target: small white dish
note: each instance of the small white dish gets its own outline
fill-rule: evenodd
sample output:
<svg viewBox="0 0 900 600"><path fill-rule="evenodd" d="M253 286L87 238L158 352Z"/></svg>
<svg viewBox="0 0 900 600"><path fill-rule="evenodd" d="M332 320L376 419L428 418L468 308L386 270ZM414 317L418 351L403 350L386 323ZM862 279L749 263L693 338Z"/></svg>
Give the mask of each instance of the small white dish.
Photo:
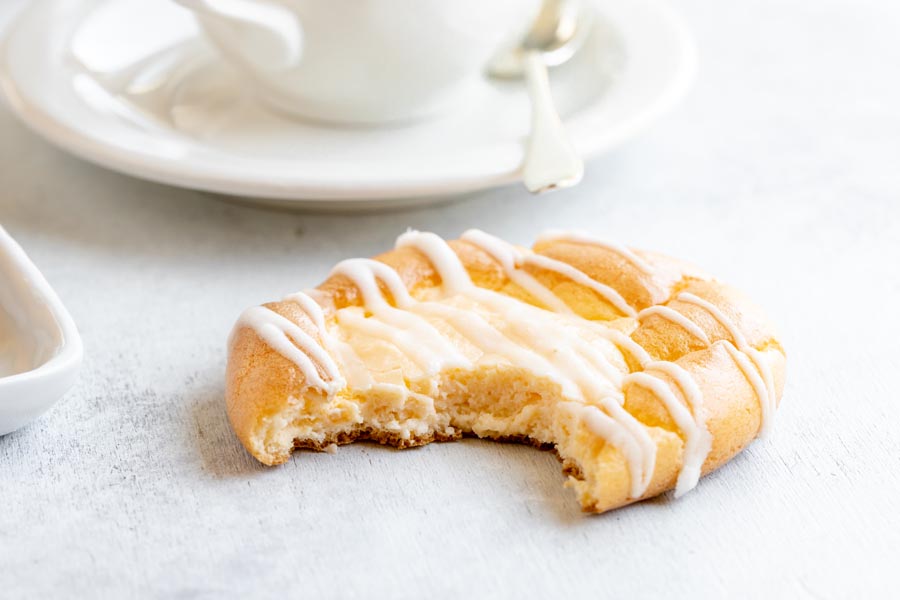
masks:
<svg viewBox="0 0 900 600"><path fill-rule="evenodd" d="M520 168L530 121L528 99L523 83L480 80L457 109L437 118L398 128L330 127L280 116L260 106L251 87L218 58L199 33L191 14L174 3L157 0L36 0L12 23L0 53L0 84L13 111L33 129L57 145L85 159L131 175L180 186L244 197L244 201L322 208L375 208L431 202L444 196L507 184L521 178ZM694 44L681 21L662 0L590 0L595 15L593 32L579 54L550 74L554 98L579 154L588 158L628 139L676 103L692 82L696 64Z"/></svg>
<svg viewBox="0 0 900 600"><path fill-rule="evenodd" d="M22 427L43 413L66 393L74 383L82 360L82 342L72 318L46 280L17 243L0 226L0 436Z"/></svg>

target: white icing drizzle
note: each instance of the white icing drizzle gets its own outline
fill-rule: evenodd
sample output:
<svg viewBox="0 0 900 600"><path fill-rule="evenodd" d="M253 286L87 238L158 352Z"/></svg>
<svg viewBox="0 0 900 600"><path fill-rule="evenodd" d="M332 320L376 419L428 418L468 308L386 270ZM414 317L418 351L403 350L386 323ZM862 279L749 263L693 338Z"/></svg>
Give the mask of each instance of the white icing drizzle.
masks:
<svg viewBox="0 0 900 600"><path fill-rule="evenodd" d="M439 274L443 282L449 282L454 294L468 297L491 309L507 321L512 331L518 334L518 343L528 345L542 352L554 364L561 363L563 368L572 368L587 359L593 363L593 367L604 372L607 378L620 376L608 362L605 356L579 336L564 327L557 327L551 337L536 324L547 324L546 312L510 297L475 286L471 281L465 268L455 253L444 240L431 233L408 232L398 239L397 247L413 247L426 255ZM574 317L580 328L585 322ZM592 372L585 378L595 380ZM576 356L575 349L580 350ZM463 316L468 317L468 312Z"/></svg>
<svg viewBox="0 0 900 600"><path fill-rule="evenodd" d="M290 301L298 304L315 325L323 341L324 347L334 356L339 357L339 362L348 385L355 389L370 387L374 382L368 370L363 362L353 350L350 345L338 339L329 332L325 324L325 316L321 306L308 294L301 291L286 296L283 301Z"/></svg>
<svg viewBox="0 0 900 600"><path fill-rule="evenodd" d="M540 310L507 296L479 288L472 283L467 271L455 253L443 239L431 233L408 232L398 238L397 247L412 247L426 256L440 276L445 292L468 296L492 308L499 314L504 316L512 328L521 332L519 342L529 344L552 364L552 379L562 384L564 392L568 389L573 396L584 401L592 400L600 403L608 418L596 433L618 447L625 457L632 475L631 497L640 497L651 481L655 464L656 446L645 427L621 406L624 400L620 392L611 386L609 381L598 381L596 370L599 362L607 362L601 353L574 335L565 335L565 328L554 328L552 334L533 324L546 320ZM615 436L606 436L612 425L618 428ZM585 422L589 425L598 423L598 417Z"/></svg>
<svg viewBox="0 0 900 600"><path fill-rule="evenodd" d="M268 345L297 366L303 373L309 386L319 389L327 393L333 393L344 386L345 382L334 360L318 342L292 321L265 307L260 306L247 309L238 320L235 328L246 327L253 329ZM321 366L327 378L323 378L313 360Z"/></svg>
<svg viewBox="0 0 900 600"><path fill-rule="evenodd" d="M476 345L487 355L502 357L540 377L554 379L555 369L548 360L533 350L515 342L491 325L481 316L452 306L429 302L418 305L413 310L443 319L468 340ZM567 395L577 395L579 390L566 379L560 382L563 393Z"/></svg>
<svg viewBox="0 0 900 600"><path fill-rule="evenodd" d="M478 230L468 230L459 238L480 248L492 256L503 268L508 277L548 308L558 313L569 314L573 313L566 303L534 277L519 267L523 261L523 253L511 244Z"/></svg>
<svg viewBox="0 0 900 600"><path fill-rule="evenodd" d="M654 361L643 365L644 370L648 372L657 371L666 374L677 384L690 408L699 427L704 430L704 435L710 435L706 429L706 412L703 403L702 392L694 379L685 369L676 363L667 361Z"/></svg>
<svg viewBox="0 0 900 600"><path fill-rule="evenodd" d="M318 329L323 338L327 338L331 337L326 328L324 313L320 305L307 294L301 291L289 295L284 298L285 301L291 301L297 303L301 308L313 322Z"/></svg>
<svg viewBox="0 0 900 600"><path fill-rule="evenodd" d="M607 337L619 347L627 351L638 363L642 370L625 376L622 381L622 385L635 384L648 388L662 401L685 437L683 464L679 475L675 494L679 497L695 487L701 474L702 468L711 448L712 438L707 428L702 393L694 380L686 370L675 363L666 361L654 361L647 351L628 336L621 332L606 328ZM652 376L653 371L665 373L678 385L690 410L683 405L664 381Z"/></svg>
<svg viewBox="0 0 900 600"><path fill-rule="evenodd" d="M408 232L397 238L397 248L412 247L426 256L441 279L439 300L414 300L397 272L386 264L370 259L350 259L337 264L331 274L346 276L359 291L363 304L337 310L334 318L344 331L376 338L390 344L430 376L448 368L472 369L474 365L439 328L449 327L483 353L478 361L504 360L558 384L565 399L559 406L577 416L589 429L622 452L631 476L630 496L642 497L653 477L657 448L647 428L624 408L623 386L637 384L655 393L685 437L684 458L675 494L679 496L695 486L711 445L700 390L687 371L674 363L653 360L646 350L621 331L577 317L562 300L521 267L528 264L557 273L598 293L624 314L637 318L656 313L677 323L708 344L708 338L698 326L672 309L656 307L637 313L616 291L566 263L522 250L485 233L471 229L462 237L495 258L510 278L552 312L475 285L456 253L442 238L430 233ZM329 332L321 306L309 295L300 291L285 298L298 304L320 331L321 343L289 320L262 306L245 311L237 325L251 327L274 349L296 364L306 377L308 385L334 394L348 383L359 391L377 385L352 346ZM600 246L619 253L639 270L651 274L651 266L627 248L578 234L556 232L543 235L541 239L568 240ZM626 374L609 360L598 337L631 355L643 371ZM748 362L744 339L732 325L729 329L741 351L738 363L747 374ZM757 393L767 390L766 376L755 373ZM682 393L683 403L667 382L652 373L664 373ZM487 311L482 314L471 309L471 302ZM381 285L390 295L392 303L384 296ZM331 356L339 357L340 369Z"/></svg>
<svg viewBox="0 0 900 600"><path fill-rule="evenodd" d="M401 308L408 306L413 301L397 272L389 266L376 260L358 258L341 261L332 270L331 275L342 275L350 278L363 296L363 302L366 307L372 309L378 309L390 305L383 296L378 286L378 281L385 285L393 298L396 305Z"/></svg>
<svg viewBox="0 0 900 600"><path fill-rule="evenodd" d="M523 251L505 241L478 230L469 230L462 235L461 239L479 247L494 257L503 267L510 279L525 289L544 304L557 312L566 313L574 312L558 296L532 276L520 269L520 265L530 264L545 270L556 272L580 285L587 287L601 296L626 316L634 317L637 313L616 290L591 278L582 271L566 263L536 253Z"/></svg>
<svg viewBox="0 0 900 600"><path fill-rule="evenodd" d="M369 335L387 340L420 365L428 376L450 367L471 368L471 364L436 328L423 318L403 308L407 308L415 302L409 294L395 270L383 263L368 259L350 259L337 264L331 273L347 276L362 293L365 307L373 316L368 318L356 311L338 311L338 322ZM399 308L392 307L381 294L377 281L381 281L389 290Z"/></svg>
<svg viewBox="0 0 900 600"><path fill-rule="evenodd" d="M653 267L631 250L624 246L617 243L599 239L581 231L549 230L538 236L538 242L561 241L566 241L591 245L603 248L619 254L639 270L647 274L652 275L654 271Z"/></svg>
<svg viewBox="0 0 900 600"><path fill-rule="evenodd" d="M702 467L711 448L712 439L706 427L704 415L699 409L701 396L698 389L691 389L691 393L698 393L689 399L689 404L696 407L693 414L675 395L668 384L646 371L632 373L625 377L624 384L638 385L648 389L663 402L667 410L685 437L683 464L678 477L675 494L679 497L696 486L701 474ZM662 362L658 364L651 363L648 370L655 368L672 376L674 369L682 369L673 363ZM691 396L687 392L684 396Z"/></svg>
<svg viewBox="0 0 900 600"><path fill-rule="evenodd" d="M747 352L737 347L732 342L726 342L725 347L744 375L753 388L756 395L759 400L762 416L762 421L758 435L762 436L769 434L769 414L770 410L768 401L769 393L765 382L760 374L759 366Z"/></svg>
<svg viewBox="0 0 900 600"><path fill-rule="evenodd" d="M566 402L560 406L581 420L593 433L617 449L623 455L631 476L630 496L636 498L642 496L652 479L656 456L656 445L648 435L634 436L631 430L623 426L621 422L597 406L572 402ZM617 416L621 417L621 413L629 414L616 404L612 402L609 407L604 406L605 409L620 412Z"/></svg>
<svg viewBox="0 0 900 600"><path fill-rule="evenodd" d="M710 341L705 331L692 321L680 313L669 307L664 305L656 305L644 309L638 313L637 318L642 320L651 315L657 315L674 323L680 326L709 347Z"/></svg>
<svg viewBox="0 0 900 600"><path fill-rule="evenodd" d="M683 292L678 295L678 300L698 306L705 310L718 322L723 326L732 338L733 344L727 344L726 348L734 359L754 389L760 404L761 412L761 423L759 435L766 436L771 432L772 418L776 409L776 395L774 389L774 382L771 366L765 357L748 343L745 337L732 320L713 304L693 294L687 292Z"/></svg>
<svg viewBox="0 0 900 600"><path fill-rule="evenodd" d="M631 474L631 487L630 494L632 498L637 498L643 495L652 480L655 468L657 449L656 443L651 437L647 428L623 407L624 399L620 394L617 398L607 396L601 401L601 405L616 424L629 434L640 450L638 455L629 459L629 470Z"/></svg>
<svg viewBox="0 0 900 600"><path fill-rule="evenodd" d="M602 297L626 316L635 317L637 313L615 289L591 278L585 273L566 263L538 254L530 254L525 257L525 262L543 269L554 271L578 284L587 287Z"/></svg>
<svg viewBox="0 0 900 600"><path fill-rule="evenodd" d="M572 383L577 379L584 379L597 386L596 370L606 375L608 389L616 390L618 386L609 385L609 378L621 378L621 373L610 364L603 353L561 323L550 323L556 328L552 337L535 324L547 325L547 312L504 295L477 287L472 283L467 271L453 250L439 237L429 233L408 232L398 240L397 247L414 247L427 256L441 278L443 286L453 290L452 295L466 296L490 309L508 324L509 332L502 334L472 312L436 302L421 302L413 310L437 312L450 321L462 335L479 346L484 344L485 326L494 329L497 335L487 338L493 341L490 351L515 363L513 356L521 357L520 349L529 348L532 358L529 362L537 371L548 374L570 393L580 394ZM588 371L582 370L585 361L591 361ZM574 316L579 328L585 322ZM563 377L561 371L575 372ZM540 365L534 360L535 356L541 360Z"/></svg>
<svg viewBox="0 0 900 600"><path fill-rule="evenodd" d="M410 247L416 249L427 257L441 278L441 285L447 295L456 294L474 286L468 273L455 253L445 241L435 234L415 231L408 231L397 238L395 248Z"/></svg>

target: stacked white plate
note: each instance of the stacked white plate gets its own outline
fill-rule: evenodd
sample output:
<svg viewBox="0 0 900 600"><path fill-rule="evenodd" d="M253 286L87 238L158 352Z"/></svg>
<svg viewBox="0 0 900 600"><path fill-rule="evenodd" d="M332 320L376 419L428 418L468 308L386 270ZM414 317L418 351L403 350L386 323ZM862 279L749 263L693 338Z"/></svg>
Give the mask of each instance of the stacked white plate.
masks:
<svg viewBox="0 0 900 600"><path fill-rule="evenodd" d="M5 96L18 116L48 140L81 157L125 173L170 184L296 206L335 208L397 206L509 183L517 180L529 123L529 103L522 83L484 80L463 103L439 118L396 128L340 128L294 120L265 111L232 71L222 64L199 33L190 13L172 2L161 0L34 0L12 24L0 54L0 78ZM660 0L590 0L595 16L589 40L572 60L551 72L554 97L579 153L589 158L629 138L673 105L690 85L695 69L695 49L679 18Z"/></svg>

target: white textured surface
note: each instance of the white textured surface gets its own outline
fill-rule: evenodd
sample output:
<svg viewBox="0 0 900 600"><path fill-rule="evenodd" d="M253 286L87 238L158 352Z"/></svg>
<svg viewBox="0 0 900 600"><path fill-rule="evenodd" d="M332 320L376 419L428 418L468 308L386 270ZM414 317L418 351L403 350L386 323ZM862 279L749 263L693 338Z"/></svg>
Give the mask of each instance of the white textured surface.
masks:
<svg viewBox="0 0 900 600"><path fill-rule="evenodd" d="M699 38L703 61L700 83L680 110L634 144L589 166L584 186L537 200L514 188L479 195L453 206L369 216L306 216L263 212L222 203L208 196L136 181L71 159L35 138L0 109L0 221L23 244L68 305L85 338L86 365L75 391L34 424L0 441L0 597L216 597L230 596L335 598L487 596L498 597L731 597L840 598L893 596L900 535L900 410L897 365L900 355L900 79L899 4L889 2L772 0L742 4L693 0L680 3ZM553 455L522 447L471 441L400 452L364 444L343 448L335 455L302 453L281 469L260 468L243 452L227 426L222 407L224 339L241 308L317 282L337 259L382 251L408 225L452 236L473 225L523 243L544 227L584 227L622 241L691 259L750 293L780 322L789 352L788 386L773 438L755 445L680 501L657 500L594 518L580 514ZM4 14L22 1L2 3Z"/></svg>

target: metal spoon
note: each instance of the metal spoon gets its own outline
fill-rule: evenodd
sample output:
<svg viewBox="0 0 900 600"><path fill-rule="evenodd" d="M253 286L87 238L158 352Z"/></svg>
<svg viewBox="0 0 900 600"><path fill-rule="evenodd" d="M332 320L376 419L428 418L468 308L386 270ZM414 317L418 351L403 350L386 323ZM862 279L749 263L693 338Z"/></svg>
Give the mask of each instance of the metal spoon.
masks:
<svg viewBox="0 0 900 600"><path fill-rule="evenodd" d="M549 86L548 66L556 66L570 59L585 40L590 27L579 0L544 0L540 10L530 28L518 43L499 52L488 64L488 75L500 78L518 78L525 74L532 105L531 132L522 168L524 184L531 193L538 193L573 186L581 180L584 168L583 162L571 142L555 108Z"/></svg>

